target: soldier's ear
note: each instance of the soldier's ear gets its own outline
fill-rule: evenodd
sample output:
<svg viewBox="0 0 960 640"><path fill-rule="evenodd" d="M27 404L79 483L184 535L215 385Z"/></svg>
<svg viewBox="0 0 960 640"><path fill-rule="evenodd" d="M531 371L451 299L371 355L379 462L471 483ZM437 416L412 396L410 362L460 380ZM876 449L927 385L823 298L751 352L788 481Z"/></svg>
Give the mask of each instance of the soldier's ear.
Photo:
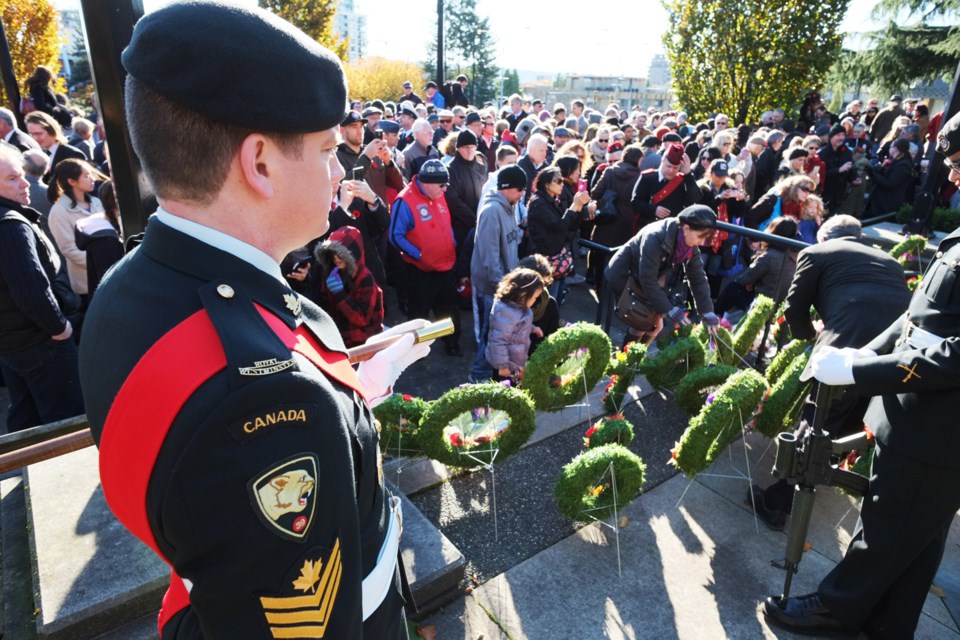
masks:
<svg viewBox="0 0 960 640"><path fill-rule="evenodd" d="M268 199L273 197L275 191L273 182L278 168L275 164L279 151L274 143L265 136L258 133L254 133L247 136L241 144L238 154L239 167L243 180L247 186L259 196Z"/></svg>

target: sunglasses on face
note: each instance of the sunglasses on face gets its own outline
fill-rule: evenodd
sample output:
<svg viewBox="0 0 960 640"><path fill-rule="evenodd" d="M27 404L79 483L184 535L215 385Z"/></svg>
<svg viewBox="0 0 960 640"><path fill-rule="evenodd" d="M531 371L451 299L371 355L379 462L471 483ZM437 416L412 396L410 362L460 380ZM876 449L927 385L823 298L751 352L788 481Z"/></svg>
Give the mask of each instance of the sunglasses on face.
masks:
<svg viewBox="0 0 960 640"><path fill-rule="evenodd" d="M609 141L609 139L599 139L596 141L600 144L607 144Z"/></svg>
<svg viewBox="0 0 960 640"><path fill-rule="evenodd" d="M810 193L812 192L812 189L808 187L804 186L800 186L799 189L804 192L809 194Z"/></svg>
<svg viewBox="0 0 960 640"><path fill-rule="evenodd" d="M561 178L555 178L551 180L551 183L556 184L561 184L563 183L563 179Z"/></svg>
<svg viewBox="0 0 960 640"><path fill-rule="evenodd" d="M944 159L944 164L947 168L953 171L960 173L960 161L952 161L948 159Z"/></svg>

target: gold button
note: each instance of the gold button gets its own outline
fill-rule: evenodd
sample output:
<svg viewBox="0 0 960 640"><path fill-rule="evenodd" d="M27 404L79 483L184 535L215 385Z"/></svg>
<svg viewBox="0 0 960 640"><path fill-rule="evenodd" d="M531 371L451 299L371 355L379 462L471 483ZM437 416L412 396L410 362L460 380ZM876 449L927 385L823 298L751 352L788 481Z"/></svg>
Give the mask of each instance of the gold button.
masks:
<svg viewBox="0 0 960 640"><path fill-rule="evenodd" d="M226 299L230 299L234 297L235 293L233 288L226 284L222 284L217 286L217 293L222 297Z"/></svg>

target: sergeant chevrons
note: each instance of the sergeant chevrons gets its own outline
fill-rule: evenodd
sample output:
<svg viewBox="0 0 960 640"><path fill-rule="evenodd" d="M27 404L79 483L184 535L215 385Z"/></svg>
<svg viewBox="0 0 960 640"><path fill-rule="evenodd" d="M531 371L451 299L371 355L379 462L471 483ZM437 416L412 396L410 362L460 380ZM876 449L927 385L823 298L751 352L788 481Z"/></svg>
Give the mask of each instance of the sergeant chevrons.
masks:
<svg viewBox="0 0 960 640"><path fill-rule="evenodd" d="M388 580L383 602L367 617L364 608L367 577L376 569L392 523L379 471L376 430L360 395L328 370L344 362L343 345L329 317L309 301L296 298L282 282L237 257L153 221L140 248L125 259L102 286L88 316L81 356L81 373L92 432L102 447L104 492L118 516L174 567L176 577L164 602L163 639L192 640L203 638L402 638L402 599L397 585ZM157 371L152 388L121 403L138 367L153 363ZM295 366L265 375L246 375L241 371L274 360L278 363L294 360ZM252 430L243 426L272 413L294 417ZM172 332L187 322L203 329L187 341ZM148 354L170 341L173 355L147 359ZM157 421L166 434L147 436L150 421Z"/></svg>

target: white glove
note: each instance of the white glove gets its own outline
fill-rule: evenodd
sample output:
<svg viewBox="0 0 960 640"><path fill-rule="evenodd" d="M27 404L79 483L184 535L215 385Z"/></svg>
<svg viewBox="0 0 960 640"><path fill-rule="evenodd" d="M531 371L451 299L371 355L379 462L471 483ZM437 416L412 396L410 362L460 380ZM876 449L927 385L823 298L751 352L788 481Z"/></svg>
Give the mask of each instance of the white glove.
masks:
<svg viewBox="0 0 960 640"><path fill-rule="evenodd" d="M815 378L826 385L837 386L854 384L855 380L852 371L854 361L865 358L876 357L876 353L868 349L838 348L827 346L821 349L810 358L810 370Z"/></svg>
<svg viewBox="0 0 960 640"><path fill-rule="evenodd" d="M431 341L426 343L414 344L414 336L410 334L404 336L396 342L360 364L358 368L358 376L371 407L375 406L392 392L392 387L403 371L411 364L429 354Z"/></svg>

